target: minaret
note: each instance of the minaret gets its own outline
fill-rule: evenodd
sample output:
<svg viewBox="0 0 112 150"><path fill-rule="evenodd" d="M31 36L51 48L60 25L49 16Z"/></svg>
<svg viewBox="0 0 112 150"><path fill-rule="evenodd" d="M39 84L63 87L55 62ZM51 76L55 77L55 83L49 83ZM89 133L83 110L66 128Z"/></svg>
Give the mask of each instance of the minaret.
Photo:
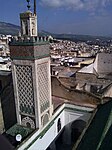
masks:
<svg viewBox="0 0 112 150"><path fill-rule="evenodd" d="M28 10L28 11L25 12L20 14L21 29L21 35L27 36L25 35L30 36L37 36L38 32L37 34L37 22L36 7L36 0L34 0L34 12L33 14L30 10L30 0L27 0L28 4L27 6Z"/></svg>
<svg viewBox="0 0 112 150"><path fill-rule="evenodd" d="M12 69L13 81L15 97L16 108L17 118L18 124L21 125L31 128L35 129L38 128L42 128L49 120L52 115L52 111L53 111L52 107L51 92L51 87L50 66L50 57L49 42L47 38L45 37L35 37L31 35L26 32L23 33L21 37L16 38L11 41L10 46L11 55L12 63ZM20 15L21 17L21 21L29 21L28 19L29 17L32 21L32 17L36 16L36 14L31 14L33 13L28 11L27 15L27 12ZM32 31L32 26L28 26L28 30ZM23 22L21 25L21 29L23 30ZM25 16L25 20L23 19L24 14ZM28 18L26 16L28 15Z"/></svg>
<svg viewBox="0 0 112 150"><path fill-rule="evenodd" d="M34 0L34 13L36 16L36 0Z"/></svg>

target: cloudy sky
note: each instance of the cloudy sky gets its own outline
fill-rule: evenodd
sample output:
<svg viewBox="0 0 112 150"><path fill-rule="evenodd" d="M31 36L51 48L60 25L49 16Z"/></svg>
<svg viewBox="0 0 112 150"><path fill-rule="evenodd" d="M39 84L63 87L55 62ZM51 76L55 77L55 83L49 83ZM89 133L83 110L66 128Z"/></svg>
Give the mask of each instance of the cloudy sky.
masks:
<svg viewBox="0 0 112 150"><path fill-rule="evenodd" d="M66 33L79 34L100 35L112 35L112 0L37 0L37 6L38 22L38 26L40 30L44 30L55 33ZM27 10L26 6L27 4L25 0L10 0L12 1L5 0L1 0L2 5L0 5L0 21L1 21L7 22L19 25L19 13ZM33 8L33 0L31 0L31 11Z"/></svg>

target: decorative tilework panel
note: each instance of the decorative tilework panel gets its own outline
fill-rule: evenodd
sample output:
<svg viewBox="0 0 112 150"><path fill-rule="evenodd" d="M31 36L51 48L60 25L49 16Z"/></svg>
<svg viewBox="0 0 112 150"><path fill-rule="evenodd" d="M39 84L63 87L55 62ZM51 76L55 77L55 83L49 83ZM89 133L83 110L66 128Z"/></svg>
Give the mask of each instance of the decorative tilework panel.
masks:
<svg viewBox="0 0 112 150"><path fill-rule="evenodd" d="M46 63L40 64L39 64L37 68L38 74L38 78L39 92L39 97L41 109L41 113L45 111L49 106L50 95L49 84L50 84L49 81L49 67L48 69L49 65L46 61Z"/></svg>
<svg viewBox="0 0 112 150"><path fill-rule="evenodd" d="M26 116L23 117L22 115L22 125L27 127L30 128L35 129L35 123L33 119L33 118Z"/></svg>
<svg viewBox="0 0 112 150"><path fill-rule="evenodd" d="M17 65L16 68L17 85L18 91L19 102L20 112L23 113L31 115L34 115L34 99L33 86L32 71L32 67L30 66Z"/></svg>

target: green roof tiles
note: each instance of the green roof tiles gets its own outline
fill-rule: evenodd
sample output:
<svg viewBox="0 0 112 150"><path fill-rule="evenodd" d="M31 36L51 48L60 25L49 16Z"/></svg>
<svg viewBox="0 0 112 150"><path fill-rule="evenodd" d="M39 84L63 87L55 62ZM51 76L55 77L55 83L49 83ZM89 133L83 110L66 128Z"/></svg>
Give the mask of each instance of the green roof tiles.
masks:
<svg viewBox="0 0 112 150"><path fill-rule="evenodd" d="M80 142L77 147L77 148L74 149L79 150L98 150L101 146L102 148L102 143L103 143L105 139L107 134L109 134L109 129L112 124L111 115L112 117L112 101L110 101L104 104L99 106L97 111L94 117L86 131Z"/></svg>
<svg viewBox="0 0 112 150"><path fill-rule="evenodd" d="M15 46L13 45L20 46L31 46L40 45L44 45L49 44L49 38L47 37L32 37L26 36L24 37L14 37L10 43L10 45L11 45Z"/></svg>
<svg viewBox="0 0 112 150"><path fill-rule="evenodd" d="M112 150L112 126L111 126L106 135L99 149L100 150Z"/></svg>
<svg viewBox="0 0 112 150"><path fill-rule="evenodd" d="M15 125L10 128L10 129L6 131L6 133L12 135L12 136L16 136L17 134L21 134L23 138L24 138L30 134L33 130L30 128L24 127L17 124L15 124Z"/></svg>

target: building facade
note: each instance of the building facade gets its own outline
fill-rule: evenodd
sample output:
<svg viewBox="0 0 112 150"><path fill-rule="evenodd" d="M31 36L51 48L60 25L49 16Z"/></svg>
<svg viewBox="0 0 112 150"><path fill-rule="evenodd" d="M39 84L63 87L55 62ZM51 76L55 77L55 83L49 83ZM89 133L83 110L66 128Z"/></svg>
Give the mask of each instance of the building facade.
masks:
<svg viewBox="0 0 112 150"><path fill-rule="evenodd" d="M37 36L37 15L32 13L32 12L28 10L27 12L23 13L20 14L21 28L21 34L25 36L27 35L28 36Z"/></svg>
<svg viewBox="0 0 112 150"><path fill-rule="evenodd" d="M28 10L27 12L20 14L21 26L21 37L13 39L11 43L10 42L10 47L12 63L12 69L13 81L15 97L17 120L18 124L34 129L40 128L44 126L49 120L52 115L52 110L53 112L52 106L51 93L51 89L50 68L50 57L49 42L47 38L45 37L37 37L37 16Z"/></svg>

